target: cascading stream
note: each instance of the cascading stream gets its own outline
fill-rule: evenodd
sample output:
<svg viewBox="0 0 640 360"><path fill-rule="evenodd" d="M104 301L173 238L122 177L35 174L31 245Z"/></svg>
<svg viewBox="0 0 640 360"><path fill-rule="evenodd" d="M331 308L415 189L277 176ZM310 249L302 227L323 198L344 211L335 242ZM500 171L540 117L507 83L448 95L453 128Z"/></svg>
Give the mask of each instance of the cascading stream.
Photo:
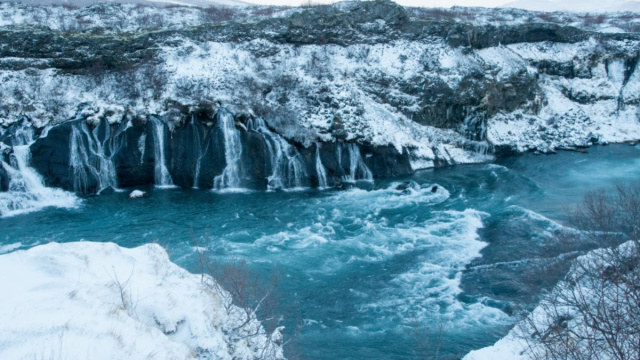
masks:
<svg viewBox="0 0 640 360"><path fill-rule="evenodd" d="M193 188L199 188L199 180L201 172L202 163L202 159L203 159L208 150L209 145L208 141L204 149L202 148L201 139L197 132L194 132L193 143L195 147L198 152L198 155L196 159L195 170L193 182Z"/></svg>
<svg viewBox="0 0 640 360"><path fill-rule="evenodd" d="M268 189L279 189L300 188L304 187L308 176L298 151L292 146L281 136L272 132L267 126L263 119L253 119L248 122L248 130L257 132L262 135L267 148L268 156L272 171L271 175L268 178Z"/></svg>
<svg viewBox="0 0 640 360"><path fill-rule="evenodd" d="M318 184L319 188L323 189L328 187L327 182L327 175L326 170L322 163L320 155L320 150L321 144L317 142L316 147L316 169L318 180Z"/></svg>
<svg viewBox="0 0 640 360"><path fill-rule="evenodd" d="M151 122L154 129L154 155L155 160L154 173L154 177L155 185L159 187L170 187L174 186L173 181L166 165L165 146L164 125L161 121L154 117L150 117Z"/></svg>
<svg viewBox="0 0 640 360"><path fill-rule="evenodd" d="M240 180L241 164L242 146L240 138L239 131L235 129L235 124L234 119L231 113L227 111L220 111L218 118L218 124L223 133L224 141L226 166L221 175L214 177L214 189L218 190L227 189L237 189L241 188L241 178Z"/></svg>
<svg viewBox="0 0 640 360"><path fill-rule="evenodd" d="M29 166L31 153L28 145L18 145L13 147L13 166L4 162L0 162L0 166L4 168L10 179L8 192L0 192L0 217L6 217L30 212L51 206L68 208L78 206L78 199L71 193L58 189L46 187L42 178L34 169ZM20 140L28 140L32 142L31 137Z"/></svg>
<svg viewBox="0 0 640 360"><path fill-rule="evenodd" d="M373 181L373 175L369 168L366 165L363 160L358 145L353 143L346 144L348 150L349 158L349 168L350 174L344 176L343 181L352 183L360 180L369 182ZM340 160L341 162L341 155Z"/></svg>

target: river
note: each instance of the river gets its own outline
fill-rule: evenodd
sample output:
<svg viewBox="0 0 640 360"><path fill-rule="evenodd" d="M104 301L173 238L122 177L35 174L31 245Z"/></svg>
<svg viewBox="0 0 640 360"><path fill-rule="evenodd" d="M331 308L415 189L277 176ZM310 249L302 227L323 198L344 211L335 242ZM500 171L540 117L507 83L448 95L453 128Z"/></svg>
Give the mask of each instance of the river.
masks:
<svg viewBox="0 0 640 360"><path fill-rule="evenodd" d="M423 359L422 347L434 350L439 342L441 358L458 358L470 350L489 345L507 333L519 310L530 308L540 291L552 285L571 258L590 247L583 244L564 244L555 236L567 220L566 210L579 202L587 190L603 187L611 190L614 182L640 181L640 146L614 145L589 148L587 153L563 152L553 155L526 154L500 159L493 163L422 170L407 178L377 181L372 190L254 191L223 193L207 190L168 188L144 188L151 196L140 199L128 199L129 190L85 198L74 208L47 207L39 211L0 218L0 252L13 251L52 241L111 241L128 248L155 241L165 247L175 263L198 273L198 246L206 244L213 261L246 260L254 273L265 280L277 272L278 313L282 314L290 335L298 327L291 349L308 359Z"/></svg>

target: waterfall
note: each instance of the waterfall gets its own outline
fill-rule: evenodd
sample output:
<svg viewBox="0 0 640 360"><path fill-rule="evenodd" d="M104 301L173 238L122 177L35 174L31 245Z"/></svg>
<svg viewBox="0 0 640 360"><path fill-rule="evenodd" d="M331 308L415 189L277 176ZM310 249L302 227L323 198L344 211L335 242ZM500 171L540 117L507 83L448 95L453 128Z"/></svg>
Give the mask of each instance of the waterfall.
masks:
<svg viewBox="0 0 640 360"><path fill-rule="evenodd" d="M8 192L0 192L0 217L12 216L37 210L50 206L66 208L76 207L80 201L72 194L63 190L54 188L47 188L39 174L33 168L29 167L31 153L28 145L19 145L13 147L13 166L12 166L1 160L0 165L5 169L10 179Z"/></svg>
<svg viewBox="0 0 640 360"><path fill-rule="evenodd" d="M221 175L214 177L214 188L218 190L225 189L237 189L241 187L240 175L240 171L242 150L242 146L239 133L235 128L234 120L232 114L227 111L220 111L218 118L218 124L223 133L225 150L225 158L226 166Z"/></svg>
<svg viewBox="0 0 640 360"><path fill-rule="evenodd" d="M316 147L316 171L318 180L319 188L324 189L328 187L327 182L327 177L326 170L322 163L320 155L320 150L321 144L317 142Z"/></svg>
<svg viewBox="0 0 640 360"><path fill-rule="evenodd" d="M197 151L197 154L195 166L195 172L193 182L193 188L195 189L199 188L199 180L201 172L202 165L202 161L209 148L210 141L206 141L206 146L202 149L202 140L201 135L198 131L194 125L193 136L193 145ZM191 118L191 123L194 124L194 117Z"/></svg>
<svg viewBox="0 0 640 360"><path fill-rule="evenodd" d="M146 148L146 140L147 136L146 133L143 133L138 140L138 149L140 153L140 163L141 165L144 163L144 159Z"/></svg>
<svg viewBox="0 0 640 360"><path fill-rule="evenodd" d="M343 181L353 183L359 180L373 182L373 177L372 173L366 165L363 160L358 145L353 143L346 144L349 156L349 175L345 175L343 178ZM341 162L341 149L338 153L340 154L339 159Z"/></svg>
<svg viewBox="0 0 640 360"><path fill-rule="evenodd" d="M118 133L111 137L111 131L109 126L105 124L101 124L90 131L86 121L80 121L72 126L70 150L70 165L73 176L74 190L79 193L84 194L90 193L93 182L95 179L98 194L109 187L117 190L117 179L115 167L112 158L122 145L122 139L118 139ZM101 125L105 130L102 141L100 140L99 131Z"/></svg>
<svg viewBox="0 0 640 360"><path fill-rule="evenodd" d="M249 120L247 124L248 130L257 132L261 134L267 149L269 163L271 168L271 175L267 177L269 190L278 189L304 188L307 177L308 177L305 166L298 151L292 146L281 136L271 131L267 126L263 119L258 118Z"/></svg>
<svg viewBox="0 0 640 360"><path fill-rule="evenodd" d="M173 182L170 174L166 166L165 146L164 125L161 121L154 117L149 117L150 120L154 129L154 159L155 163L154 168L154 179L156 187L173 187Z"/></svg>

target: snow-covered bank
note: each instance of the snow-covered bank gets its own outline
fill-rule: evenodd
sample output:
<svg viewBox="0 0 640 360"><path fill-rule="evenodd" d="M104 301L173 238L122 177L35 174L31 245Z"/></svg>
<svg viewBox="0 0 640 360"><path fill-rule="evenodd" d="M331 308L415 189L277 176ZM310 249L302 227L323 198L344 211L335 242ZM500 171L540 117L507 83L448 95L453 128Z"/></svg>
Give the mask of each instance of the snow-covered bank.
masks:
<svg viewBox="0 0 640 360"><path fill-rule="evenodd" d="M522 320L503 338L491 346L470 352L462 360L498 360L567 359L619 359L636 358L638 351L638 287L638 243L632 239L616 248L597 249L577 258L566 276L538 305L526 318Z"/></svg>
<svg viewBox="0 0 640 360"><path fill-rule="evenodd" d="M112 243L77 242L64 244L52 243L0 256L0 287L4 295L0 298L0 359L81 359L89 357L93 359L249 359L259 358L283 359L280 330L269 336L255 318L245 325L244 310L227 303L228 298L203 283L200 276L192 274L172 263L164 249L154 243L131 249L122 248Z"/></svg>

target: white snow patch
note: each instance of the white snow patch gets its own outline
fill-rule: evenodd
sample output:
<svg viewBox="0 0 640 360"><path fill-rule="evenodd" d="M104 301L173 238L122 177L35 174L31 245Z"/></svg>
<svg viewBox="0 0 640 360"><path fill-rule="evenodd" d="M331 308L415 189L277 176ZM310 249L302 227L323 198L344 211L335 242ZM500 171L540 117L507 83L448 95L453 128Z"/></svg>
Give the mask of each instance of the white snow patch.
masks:
<svg viewBox="0 0 640 360"><path fill-rule="evenodd" d="M147 196L147 193L143 191L139 190L134 190L129 194L129 198L131 199L135 199L140 198Z"/></svg>
<svg viewBox="0 0 640 360"><path fill-rule="evenodd" d="M11 359L54 358L59 359L80 359L89 356L93 359L185 359L190 358L211 359L253 359L258 358L283 359L282 348L271 341L281 335L268 336L258 321L253 319L241 331L236 330L244 321L244 311L230 304L228 296L223 296L201 281L200 275L192 274L170 262L167 253L159 245L149 244L133 249L122 248L112 243L77 242L64 244L52 243L0 256L0 273L13 275L0 277L0 288L4 289L0 301L0 322L3 328L0 334L0 358ZM254 330L258 335L249 336Z"/></svg>

